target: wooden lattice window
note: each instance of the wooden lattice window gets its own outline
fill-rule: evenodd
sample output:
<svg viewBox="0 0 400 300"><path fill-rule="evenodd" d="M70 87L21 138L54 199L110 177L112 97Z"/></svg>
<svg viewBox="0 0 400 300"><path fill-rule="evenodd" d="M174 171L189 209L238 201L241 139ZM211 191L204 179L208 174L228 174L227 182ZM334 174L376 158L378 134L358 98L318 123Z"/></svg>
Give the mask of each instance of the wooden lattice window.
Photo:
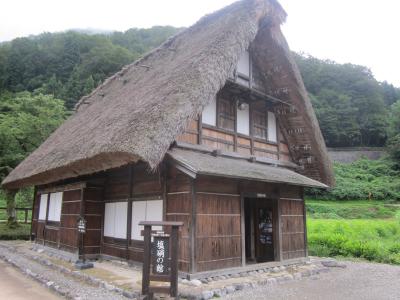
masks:
<svg viewBox="0 0 400 300"><path fill-rule="evenodd" d="M252 133L254 137L262 139L266 139L267 137L267 132L268 128L267 127L267 116L265 111L261 111L253 110L252 115Z"/></svg>
<svg viewBox="0 0 400 300"><path fill-rule="evenodd" d="M218 101L218 127L225 129L234 131L235 129L235 102L221 98L219 98Z"/></svg>

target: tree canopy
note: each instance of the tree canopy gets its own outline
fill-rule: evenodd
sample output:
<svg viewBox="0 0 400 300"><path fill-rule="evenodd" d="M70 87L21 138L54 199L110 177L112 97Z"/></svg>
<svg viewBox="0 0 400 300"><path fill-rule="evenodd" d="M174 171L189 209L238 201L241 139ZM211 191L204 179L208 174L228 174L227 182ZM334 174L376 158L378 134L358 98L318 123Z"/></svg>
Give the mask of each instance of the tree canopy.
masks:
<svg viewBox="0 0 400 300"><path fill-rule="evenodd" d="M7 175L11 169L15 168L18 163L39 146L41 142L49 136L62 122L66 116L66 112L63 100L56 99L51 95L42 95L44 94L33 95L28 92L22 92L17 94L5 93L0 98L0 179Z"/></svg>
<svg viewBox="0 0 400 300"><path fill-rule="evenodd" d="M388 119L391 109L390 105L400 99L400 89L386 82L378 82L369 69L363 66L348 64L339 64L329 60L321 60L308 55L294 54L296 60L301 72L306 87L310 95L327 145L331 147L366 146L383 146L388 136Z"/></svg>

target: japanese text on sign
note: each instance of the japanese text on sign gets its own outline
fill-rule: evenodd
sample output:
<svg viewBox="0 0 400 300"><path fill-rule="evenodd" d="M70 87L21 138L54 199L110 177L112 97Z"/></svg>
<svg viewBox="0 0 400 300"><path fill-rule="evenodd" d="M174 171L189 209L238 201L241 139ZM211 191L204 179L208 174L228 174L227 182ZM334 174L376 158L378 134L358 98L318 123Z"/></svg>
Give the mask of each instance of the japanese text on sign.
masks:
<svg viewBox="0 0 400 300"><path fill-rule="evenodd" d="M169 273L169 238L167 237L159 237L155 236L154 238L153 249L153 273L158 274L162 274L164 275Z"/></svg>

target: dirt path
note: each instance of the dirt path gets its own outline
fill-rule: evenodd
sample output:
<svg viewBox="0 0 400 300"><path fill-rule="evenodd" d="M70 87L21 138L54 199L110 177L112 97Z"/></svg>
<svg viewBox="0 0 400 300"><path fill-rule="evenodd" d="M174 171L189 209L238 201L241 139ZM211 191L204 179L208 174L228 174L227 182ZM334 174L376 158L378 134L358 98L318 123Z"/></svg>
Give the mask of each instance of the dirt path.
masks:
<svg viewBox="0 0 400 300"><path fill-rule="evenodd" d="M27 276L24 275L16 269L1 261L0 262L0 299L27 300L25 299L36 300L51 300L62 299L51 292L45 287L34 281Z"/></svg>
<svg viewBox="0 0 400 300"><path fill-rule="evenodd" d="M375 300L396 300L400 299L400 266L395 266L383 264L378 264L359 262L346 262L347 269L333 268L330 272L311 277L307 279L280 284L273 286L267 286L241 292L230 295L225 299L272 299L299 300L303 299L314 300L320 299L329 300L346 300L350 299Z"/></svg>

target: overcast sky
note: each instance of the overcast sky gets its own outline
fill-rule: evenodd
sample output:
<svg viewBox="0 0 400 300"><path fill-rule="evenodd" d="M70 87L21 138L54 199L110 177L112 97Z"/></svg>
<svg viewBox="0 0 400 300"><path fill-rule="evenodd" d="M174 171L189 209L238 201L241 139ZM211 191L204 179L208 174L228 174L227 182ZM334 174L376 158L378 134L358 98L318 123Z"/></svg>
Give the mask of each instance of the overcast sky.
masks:
<svg viewBox="0 0 400 300"><path fill-rule="evenodd" d="M400 1L392 0L280 0L289 15L283 29L292 50L305 52L319 58L328 58L341 63L347 62L364 65L371 68L377 79L381 81L386 80L400 87L400 43L399 39L400 23ZM115 30L121 31L134 27L146 28L156 25L190 26L203 15L214 11L234 1L230 0L86 0L6 0L1 4L0 19L0 41L6 41L17 37L44 32L62 31L71 28Z"/></svg>

